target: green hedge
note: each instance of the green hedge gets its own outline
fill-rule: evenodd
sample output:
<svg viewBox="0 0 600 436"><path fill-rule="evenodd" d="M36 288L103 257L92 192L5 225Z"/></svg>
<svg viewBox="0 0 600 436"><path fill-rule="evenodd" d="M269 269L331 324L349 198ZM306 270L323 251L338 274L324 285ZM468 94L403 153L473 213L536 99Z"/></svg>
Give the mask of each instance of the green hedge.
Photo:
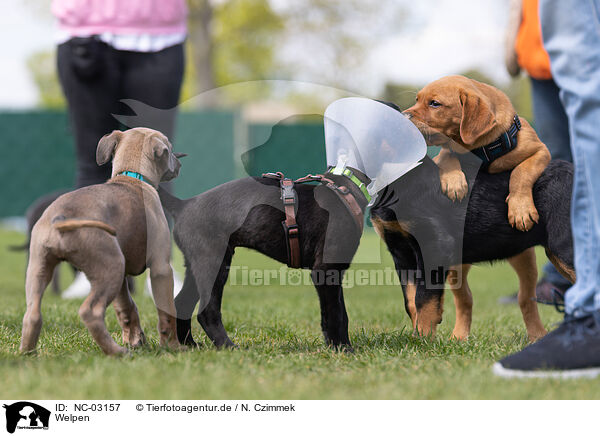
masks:
<svg viewBox="0 0 600 436"><path fill-rule="evenodd" d="M174 145L177 150L189 154L181 160L183 165L180 175L175 181L175 193L182 198L186 198L238 177L249 175L260 176L263 172L282 171L286 176L296 178L311 173L321 173L326 166L322 118L317 116L294 117L277 124L256 124L248 125L242 122L238 114L230 111L195 111L180 113L178 117ZM67 115L59 111L0 112L0 175L5 187L0 191L0 217L23 215L27 207L37 198L52 191L72 188L75 177L74 148Z"/></svg>
<svg viewBox="0 0 600 436"><path fill-rule="evenodd" d="M52 191L72 188L75 178L75 160L73 142L66 113L57 111L0 112L0 176L4 183L4 187L0 192L0 217L23 215L27 207L37 198ZM234 178L236 173L233 156L234 144L234 126L235 114L231 112L208 111L204 112L185 112L178 115L175 139L175 149L189 154L182 160L183 165L180 177L175 182L175 192L181 197L189 197Z"/></svg>

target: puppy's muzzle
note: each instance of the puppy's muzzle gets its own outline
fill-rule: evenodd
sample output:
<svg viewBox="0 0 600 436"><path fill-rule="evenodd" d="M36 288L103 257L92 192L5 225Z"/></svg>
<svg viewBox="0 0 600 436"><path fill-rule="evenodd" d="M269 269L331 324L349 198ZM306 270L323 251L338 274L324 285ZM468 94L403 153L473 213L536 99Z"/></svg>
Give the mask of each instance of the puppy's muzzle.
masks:
<svg viewBox="0 0 600 436"><path fill-rule="evenodd" d="M161 179L162 182L168 181L178 177L181 166L181 162L179 160L179 158L187 156L187 154L183 153L178 153L172 152L169 158L169 163L167 171L163 175Z"/></svg>

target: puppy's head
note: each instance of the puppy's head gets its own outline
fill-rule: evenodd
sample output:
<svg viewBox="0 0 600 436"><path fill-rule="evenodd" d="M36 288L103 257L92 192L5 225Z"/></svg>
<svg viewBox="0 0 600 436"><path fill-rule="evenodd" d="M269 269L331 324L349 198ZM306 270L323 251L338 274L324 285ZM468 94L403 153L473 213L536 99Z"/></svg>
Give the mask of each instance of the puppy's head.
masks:
<svg viewBox="0 0 600 436"><path fill-rule="evenodd" d="M448 146L458 152L463 152L477 148L490 143L510 127L515 111L507 96L499 90L489 85L461 76L448 76L430 83L418 92L415 104L404 112L426 137L430 145ZM462 150L455 149L456 145L454 140Z"/></svg>
<svg viewBox="0 0 600 436"><path fill-rule="evenodd" d="M123 171L131 171L140 173L156 186L159 182L168 181L178 176L181 165L178 158L186 155L173 153L171 143L161 132L147 128L134 128L126 131L115 131L102 137L99 142L96 154L97 165L101 165L112 159L112 177Z"/></svg>

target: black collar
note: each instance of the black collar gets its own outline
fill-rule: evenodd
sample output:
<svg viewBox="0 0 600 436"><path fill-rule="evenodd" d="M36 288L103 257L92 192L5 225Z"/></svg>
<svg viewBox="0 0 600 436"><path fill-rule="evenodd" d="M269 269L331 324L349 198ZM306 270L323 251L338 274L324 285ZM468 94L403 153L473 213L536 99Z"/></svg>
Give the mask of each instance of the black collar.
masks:
<svg viewBox="0 0 600 436"><path fill-rule="evenodd" d="M486 168L496 159L506 154L516 148L517 144L517 134L521 128L521 124L518 115L514 115L514 120L508 131L504 133L492 143L482 147L470 151L483 161L482 167Z"/></svg>

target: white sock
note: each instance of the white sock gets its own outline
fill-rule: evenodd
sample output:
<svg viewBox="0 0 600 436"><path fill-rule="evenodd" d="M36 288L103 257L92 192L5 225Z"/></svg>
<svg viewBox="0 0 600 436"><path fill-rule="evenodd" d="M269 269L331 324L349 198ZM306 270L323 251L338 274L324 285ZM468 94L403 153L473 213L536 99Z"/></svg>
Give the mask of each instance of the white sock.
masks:
<svg viewBox="0 0 600 436"><path fill-rule="evenodd" d="M65 291L61 293L62 298L67 299L85 298L90 293L91 289L91 285L89 281L83 272L78 271L75 276L74 280Z"/></svg>
<svg viewBox="0 0 600 436"><path fill-rule="evenodd" d="M179 273L175 269L172 264L171 266L173 271L174 289L174 298L180 292L183 286L183 282ZM146 276L145 287L145 292L152 297L152 287L149 272Z"/></svg>

